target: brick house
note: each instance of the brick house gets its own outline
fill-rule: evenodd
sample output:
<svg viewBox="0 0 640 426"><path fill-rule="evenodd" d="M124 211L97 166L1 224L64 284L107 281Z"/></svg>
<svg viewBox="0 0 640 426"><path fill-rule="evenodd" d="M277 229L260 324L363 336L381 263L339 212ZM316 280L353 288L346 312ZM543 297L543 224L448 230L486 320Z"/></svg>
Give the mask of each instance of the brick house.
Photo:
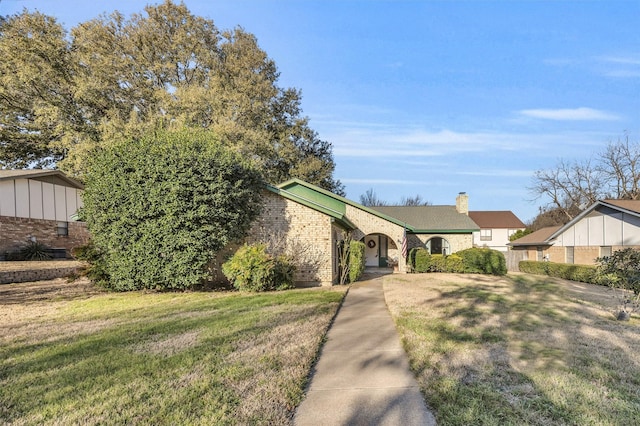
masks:
<svg viewBox="0 0 640 426"><path fill-rule="evenodd" d="M546 228L509 243L513 250L526 251L526 260L548 260L552 262L578 264L594 264L597 257L608 256L614 251L626 248L640 249L640 200L602 200L593 204L565 225L560 227Z"/></svg>
<svg viewBox="0 0 640 426"><path fill-rule="evenodd" d="M51 249L55 257L67 257L71 248L87 243L89 236L84 223L77 221L76 212L82 205L81 195L83 188L82 184L68 177L62 172L55 170L0 170L0 260L6 258L8 253L16 252L30 240L39 242Z"/></svg>
<svg viewBox="0 0 640 426"><path fill-rule="evenodd" d="M314 268L301 267L297 272L295 279L299 284L316 285L330 285L337 282L339 277L339 247L344 231L350 232L353 239L363 241L365 246L366 265L372 267L385 267L396 262L400 272L406 271L405 259L401 254L402 242L406 232L408 249L419 246L428 248L434 253L451 253L472 247L473 232L479 229L468 216L468 199L465 194L460 194L456 206L384 207L367 207L297 179L293 179L276 186L267 185L264 195L264 209L249 233L248 242L263 240L265 235L281 233L317 248L322 258Z"/></svg>

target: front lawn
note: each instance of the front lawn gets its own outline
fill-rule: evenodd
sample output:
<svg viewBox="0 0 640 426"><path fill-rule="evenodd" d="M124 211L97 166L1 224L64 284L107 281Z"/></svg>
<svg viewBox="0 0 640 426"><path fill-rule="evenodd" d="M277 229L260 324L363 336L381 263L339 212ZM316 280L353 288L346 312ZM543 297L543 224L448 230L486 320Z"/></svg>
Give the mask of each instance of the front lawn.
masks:
<svg viewBox="0 0 640 426"><path fill-rule="evenodd" d="M154 293L150 292L102 293L85 287L89 293L79 293L75 284L57 284L63 289L49 290L44 284L33 284L35 290L29 293L27 285L0 286L0 424L287 424L302 398L307 376L327 327L343 296L345 288L296 290L261 294L220 293Z"/></svg>
<svg viewBox="0 0 640 426"><path fill-rule="evenodd" d="M388 276L384 284L386 301L395 320L422 390L440 425L596 424L601 425L640 424L640 320L636 312L629 323L616 321L613 314L616 302L608 288L527 274L511 274L504 277L446 274Z"/></svg>

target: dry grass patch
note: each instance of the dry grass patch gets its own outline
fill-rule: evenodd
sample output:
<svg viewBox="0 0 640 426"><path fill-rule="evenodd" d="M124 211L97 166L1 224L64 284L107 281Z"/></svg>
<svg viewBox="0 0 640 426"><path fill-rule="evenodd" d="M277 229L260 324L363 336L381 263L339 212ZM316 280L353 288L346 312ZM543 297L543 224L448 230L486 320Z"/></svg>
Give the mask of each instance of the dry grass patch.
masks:
<svg viewBox="0 0 640 426"><path fill-rule="evenodd" d="M220 293L166 293L138 292L119 294L91 291L81 298L69 287L69 298L58 295L44 304L39 296L4 304L0 299L0 312L11 311L0 331L0 424L116 424L133 423L156 424L287 424L301 400L309 371L330 321L344 293L345 288L299 290L262 294Z"/></svg>
<svg viewBox="0 0 640 426"><path fill-rule="evenodd" d="M425 274L386 278L384 289L388 306L402 335L404 344L428 403L434 408L439 424L632 424L640 422L640 320L634 316L630 322L615 321L616 302L608 288L525 274L511 274L505 277L445 274Z"/></svg>

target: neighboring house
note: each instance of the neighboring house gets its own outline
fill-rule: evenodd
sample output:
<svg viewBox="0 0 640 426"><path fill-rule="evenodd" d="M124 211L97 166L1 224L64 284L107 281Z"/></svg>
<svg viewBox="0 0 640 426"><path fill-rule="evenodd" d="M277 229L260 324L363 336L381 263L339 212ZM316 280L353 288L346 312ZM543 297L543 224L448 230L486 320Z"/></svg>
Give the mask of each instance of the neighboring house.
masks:
<svg viewBox="0 0 640 426"><path fill-rule="evenodd" d="M318 261L301 267L296 273L295 281L311 285L330 285L338 281L340 268L340 246L345 232L350 233L352 238L365 242L366 265L372 267L384 267L397 262L399 272L406 272L405 258L401 255L403 239L406 234L408 250L414 247L427 247L434 253L451 253L472 247L472 234L479 229L466 215L467 197L460 195L458 201L458 210L453 206L391 207L367 207L300 180L293 179L276 186L268 185L264 195L264 209L249 233L248 242L264 240L274 235L285 235L289 239L303 242L315 250L319 257Z"/></svg>
<svg viewBox="0 0 640 426"><path fill-rule="evenodd" d="M549 237L562 227L559 226L543 228L524 236L508 244L512 249L513 252L521 253L520 260L526 260L541 261L550 259L549 249L553 244L553 242L549 241Z"/></svg>
<svg viewBox="0 0 640 426"><path fill-rule="evenodd" d="M85 224L77 221L76 212L82 205L81 194L84 186L58 170L0 170L0 259L4 259L8 253L16 252L30 241L38 241L53 251L55 257L66 257L71 249L88 242L88 234Z"/></svg>
<svg viewBox="0 0 640 426"><path fill-rule="evenodd" d="M554 230L545 227L548 236L538 235L537 241L533 241L531 234L515 241L510 244L514 250L527 250L529 260L538 260L540 250L544 259L554 262L577 264L594 264L596 258L609 255L614 251L626 248L633 248L640 249L640 201L632 200L602 200L595 203L565 225ZM531 256L535 249L536 257Z"/></svg>
<svg viewBox="0 0 640 426"><path fill-rule="evenodd" d="M469 216L478 226L480 230L473 233L473 243L475 247L484 247L505 252L509 249L507 245L510 236L519 230L523 230L527 227L512 211L470 211Z"/></svg>

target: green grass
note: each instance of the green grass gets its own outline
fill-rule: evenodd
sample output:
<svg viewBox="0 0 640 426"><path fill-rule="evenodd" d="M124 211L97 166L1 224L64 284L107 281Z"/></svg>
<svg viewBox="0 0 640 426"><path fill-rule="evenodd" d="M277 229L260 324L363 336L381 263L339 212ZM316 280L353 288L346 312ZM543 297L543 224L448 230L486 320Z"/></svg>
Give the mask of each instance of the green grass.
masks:
<svg viewBox="0 0 640 426"><path fill-rule="evenodd" d="M40 315L41 305L35 304L18 311L23 318L13 317L13 322L0 328L0 423L21 424L281 424L289 421L295 408L301 401L308 374L327 327L343 295L341 290L294 290L285 292L260 294L180 293L153 293L103 294L80 300L53 302Z"/></svg>
<svg viewBox="0 0 640 426"><path fill-rule="evenodd" d="M574 288L570 282L531 275L517 275L489 280L485 277L437 274L401 282L390 276L385 283L385 295L427 403L433 410L439 425L544 425L553 424L586 425L640 424L640 320L635 315L630 322L618 322L614 317L615 303L605 288L583 284Z"/></svg>

